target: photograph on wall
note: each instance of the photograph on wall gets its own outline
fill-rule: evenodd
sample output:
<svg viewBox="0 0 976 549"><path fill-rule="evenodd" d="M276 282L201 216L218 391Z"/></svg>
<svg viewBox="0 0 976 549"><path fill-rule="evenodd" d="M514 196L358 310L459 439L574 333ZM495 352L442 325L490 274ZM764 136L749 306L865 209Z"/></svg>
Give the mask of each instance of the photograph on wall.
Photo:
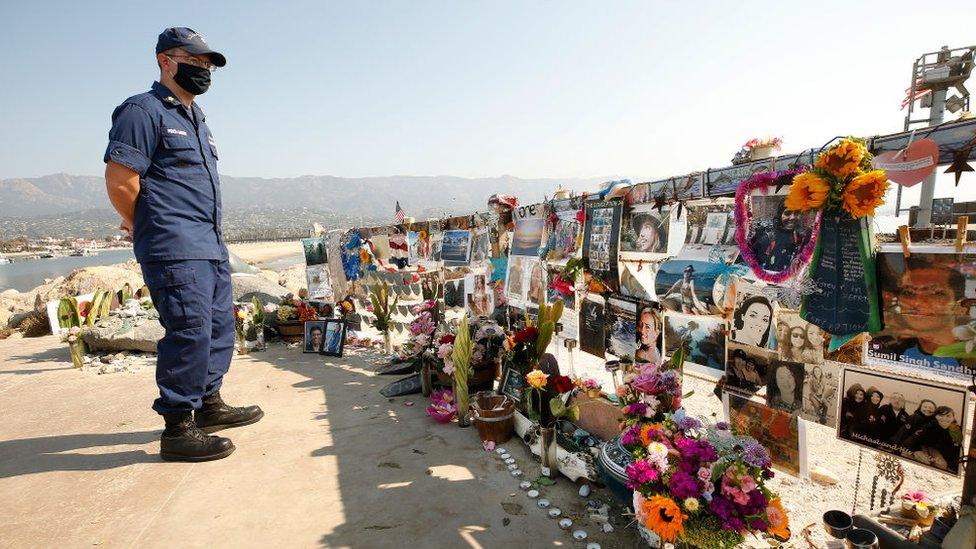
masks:
<svg viewBox="0 0 976 549"><path fill-rule="evenodd" d="M489 232L486 227L480 227L473 231L471 250L471 263L475 264L490 260L490 253Z"/></svg>
<svg viewBox="0 0 976 549"><path fill-rule="evenodd" d="M469 230L448 230L443 233L441 248L441 258L445 266L466 266L470 263L471 233Z"/></svg>
<svg viewBox="0 0 976 549"><path fill-rule="evenodd" d="M635 363L651 363L659 365L663 363L663 353L661 352L663 335L663 318L662 313L656 304L644 301L639 303L637 321L637 327L638 343L635 355Z"/></svg>
<svg viewBox="0 0 976 549"><path fill-rule="evenodd" d="M765 295L760 287L741 281L736 288L736 296L730 326L730 340L740 344L763 348L768 348L772 339L773 305L769 298Z"/></svg>
<svg viewBox="0 0 976 549"><path fill-rule="evenodd" d="M325 333L325 320L310 320L304 322L303 353L319 353L323 345Z"/></svg>
<svg viewBox="0 0 976 549"><path fill-rule="evenodd" d="M720 278L722 268L719 264L706 261L690 260L676 258L661 263L655 275L655 289L658 300L666 310L698 315L723 314L729 289Z"/></svg>
<svg viewBox="0 0 976 549"><path fill-rule="evenodd" d="M561 261L575 256L582 227L578 219L578 214L582 201L580 197L553 201L552 208L556 218L555 225L546 236L547 240L546 247L548 251L547 260L552 261Z"/></svg>
<svg viewBox="0 0 976 549"><path fill-rule="evenodd" d="M962 441L967 413L967 394L964 388L945 385L852 368L844 368L840 412L837 422L837 436L844 440L894 455L952 475L959 475L961 458L964 452Z"/></svg>
<svg viewBox="0 0 976 549"><path fill-rule="evenodd" d="M428 260L429 252L429 242L421 239L421 233L417 231L407 231L408 256L408 260L411 265L417 265L422 261Z"/></svg>
<svg viewBox="0 0 976 549"><path fill-rule="evenodd" d="M577 304L577 294L575 290L567 296L552 288L548 287L549 282L553 280L561 272L561 268L556 265L548 264L547 268L546 289L546 302L549 306L556 301L561 300L564 306L563 312L559 321L562 325L562 331L560 335L565 338L572 339L578 339L579 335L578 326L579 316L576 308Z"/></svg>
<svg viewBox="0 0 976 549"><path fill-rule="evenodd" d="M820 363L824 361L823 352L824 340L823 333L819 327L803 320L796 311L785 309L777 309L775 316L775 345L782 360L805 363Z"/></svg>
<svg viewBox="0 0 976 549"><path fill-rule="evenodd" d="M585 298L580 302L579 343L581 351L601 358L605 357L605 305L602 298Z"/></svg>
<svg viewBox="0 0 976 549"><path fill-rule="evenodd" d="M323 341L320 350L321 354L328 356L338 357L342 357L343 353L346 325L344 321L340 319L330 319L325 321Z"/></svg>
<svg viewBox="0 0 976 549"><path fill-rule="evenodd" d="M726 368L726 388L748 394L754 394L766 386L768 372L773 362L776 358L775 353L767 349L730 342L728 344L728 356Z"/></svg>
<svg viewBox="0 0 976 549"><path fill-rule="evenodd" d="M803 450L805 446L803 427L796 414L778 410L733 393L724 393L723 398L727 418L735 434L752 437L768 450L773 467L790 475L799 476L805 468Z"/></svg>
<svg viewBox="0 0 976 549"><path fill-rule="evenodd" d="M619 262L620 291L621 295L644 301L657 301L655 293L655 277L659 264L655 262L626 262Z"/></svg>
<svg viewBox="0 0 976 549"><path fill-rule="evenodd" d="M335 301L334 294L330 282L330 272L327 264L312 266L306 268L307 289L309 298L330 301Z"/></svg>
<svg viewBox="0 0 976 549"><path fill-rule="evenodd" d="M836 427L836 420L837 400L840 380L841 364L829 360L821 364L805 364L805 378L803 384L803 401L801 415L804 419L831 427Z"/></svg>
<svg viewBox="0 0 976 549"><path fill-rule="evenodd" d="M486 317L490 317L494 311L494 294L488 283L488 274L481 273L468 275L464 278L465 296L465 309L471 318Z"/></svg>
<svg viewBox="0 0 976 549"><path fill-rule="evenodd" d="M619 201L599 201L586 203L586 221L584 233L583 257L587 267L592 274L598 278L613 292L618 291L618 262L617 257L619 242L619 236L622 208Z"/></svg>
<svg viewBox="0 0 976 549"><path fill-rule="evenodd" d="M865 358L864 351L870 338L866 333L862 333L845 342L837 348L831 351L830 346L832 336L829 334L825 334L824 343L824 356L825 360L852 365L861 365L865 364Z"/></svg>
<svg viewBox="0 0 976 549"><path fill-rule="evenodd" d="M784 204L787 191L784 187L780 194L765 195L760 193L754 193L748 199L751 221L746 231L746 240L759 266L768 271L778 272L786 270L811 238L816 217L814 211L802 213L786 209Z"/></svg>
<svg viewBox="0 0 976 549"><path fill-rule="evenodd" d="M638 302L621 296L612 296L607 298L605 321L606 346L607 352L619 359L625 359L633 363L638 346L637 339L637 324Z"/></svg>
<svg viewBox="0 0 976 549"><path fill-rule="evenodd" d="M423 300L441 299L444 293L443 289L442 274L439 270L430 272L419 273L421 288L421 292Z"/></svg>
<svg viewBox="0 0 976 549"><path fill-rule="evenodd" d="M526 301L531 305L537 306L543 303L545 298L545 270L542 261L537 258L524 258L525 271L527 272L526 291Z"/></svg>
<svg viewBox="0 0 976 549"><path fill-rule="evenodd" d="M688 341L689 353L684 364L685 371L695 373L712 380L718 380L725 374L726 354L726 323L723 318L714 316L697 316L665 311L664 318L664 344L666 356L671 356L684 339Z"/></svg>
<svg viewBox="0 0 976 549"><path fill-rule="evenodd" d="M507 264L507 272L505 280L505 294L512 305L521 305L525 300L525 296L527 288L525 283L527 274L526 268L532 270L531 260L518 256L509 256Z"/></svg>
<svg viewBox="0 0 976 549"><path fill-rule="evenodd" d="M771 363L767 372L766 393L767 404L771 407L789 412L796 412L802 408L803 390L803 385L805 378L805 367L803 363L776 359Z"/></svg>
<svg viewBox="0 0 976 549"><path fill-rule="evenodd" d="M731 199L718 199L704 203L692 203L686 207L683 216L686 220L685 242L678 255L683 258L707 261L717 246L726 261L735 261L739 254L739 249L735 239L734 204Z"/></svg>
<svg viewBox="0 0 976 549"><path fill-rule="evenodd" d="M386 234L374 234L369 237L368 241L372 244L371 249L376 260L384 265L388 265L391 256L390 253L389 236Z"/></svg>
<svg viewBox="0 0 976 549"><path fill-rule="evenodd" d="M306 265L311 266L319 265L327 263L328 259L328 255L326 249L326 240L324 236L319 237L303 238L302 241Z"/></svg>
<svg viewBox="0 0 976 549"><path fill-rule="evenodd" d="M445 281L444 286L444 299L445 307L450 308L460 308L464 306L464 279L455 279L451 280Z"/></svg>
<svg viewBox="0 0 976 549"><path fill-rule="evenodd" d="M544 204L533 204L524 206L517 206L513 212L515 227L511 247L510 255L517 256L538 257L545 230L546 218L545 214L546 208Z"/></svg>
<svg viewBox="0 0 976 549"><path fill-rule="evenodd" d="M943 374L958 379L968 381L970 377L959 363L959 358L976 358L976 254L937 253L931 248L919 247L918 251L913 248L910 257L906 259L900 249L896 252L885 249L877 255L878 284L881 291L881 307L885 329L872 335L867 347L867 363L891 365Z"/></svg>
<svg viewBox="0 0 976 549"><path fill-rule="evenodd" d="M626 208L621 223L619 257L623 259L630 259L635 260L660 258L666 255L668 251L668 240L671 221L671 210L668 206L657 210L652 204L635 204Z"/></svg>
<svg viewBox="0 0 976 549"><path fill-rule="evenodd" d="M442 262L442 256L443 232L438 231L430 233L430 253L429 260L436 262Z"/></svg>

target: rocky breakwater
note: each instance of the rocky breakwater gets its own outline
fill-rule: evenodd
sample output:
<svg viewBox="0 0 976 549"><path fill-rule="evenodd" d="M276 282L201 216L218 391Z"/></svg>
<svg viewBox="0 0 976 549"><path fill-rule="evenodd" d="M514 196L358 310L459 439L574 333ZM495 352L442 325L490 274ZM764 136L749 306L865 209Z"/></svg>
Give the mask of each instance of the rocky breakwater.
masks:
<svg viewBox="0 0 976 549"><path fill-rule="evenodd" d="M158 313L151 305L137 299L130 299L121 307L113 311L105 318L82 330L81 335L89 351L94 353L103 352L137 351L155 354L158 341L163 337L165 332L159 321Z"/></svg>

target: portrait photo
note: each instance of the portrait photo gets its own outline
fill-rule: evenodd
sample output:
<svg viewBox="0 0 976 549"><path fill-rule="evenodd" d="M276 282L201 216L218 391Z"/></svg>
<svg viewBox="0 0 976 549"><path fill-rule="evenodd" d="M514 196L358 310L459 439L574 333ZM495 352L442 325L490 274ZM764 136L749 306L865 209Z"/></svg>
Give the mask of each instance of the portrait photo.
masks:
<svg viewBox="0 0 976 549"><path fill-rule="evenodd" d="M722 395L727 417L733 431L737 435L752 437L766 448L769 453L773 467L792 476L800 476L801 470L805 469L803 462L805 457L802 451L805 445L802 427L797 415L770 407L742 396L727 392Z"/></svg>
<svg viewBox="0 0 976 549"><path fill-rule="evenodd" d="M685 371L695 373L708 379L717 380L725 375L726 355L726 322L723 318L715 316L695 316L667 311L664 315L664 344L666 356L671 356L684 339L688 341L689 353L684 364Z"/></svg>
<svg viewBox="0 0 976 549"><path fill-rule="evenodd" d="M730 328L730 339L735 342L756 347L765 348L769 346L771 338L773 315L773 305L768 297L762 293L760 288L747 283L740 283L737 287Z"/></svg>
<svg viewBox="0 0 976 549"><path fill-rule="evenodd" d="M471 241L471 232L468 230L448 230L443 233L443 237L441 245L441 258L445 266L464 266L468 265L470 261Z"/></svg>
<svg viewBox="0 0 976 549"><path fill-rule="evenodd" d="M319 237L305 238L302 241L306 265L309 266L321 265L327 263L328 259L328 255L326 251L326 240L324 236Z"/></svg>
<svg viewBox="0 0 976 549"><path fill-rule="evenodd" d="M491 316L494 311L494 294L488 283L488 274L481 273L468 275L464 279L465 293L464 297L465 305L465 309L472 318L486 318Z"/></svg>
<svg viewBox="0 0 976 549"><path fill-rule="evenodd" d="M824 337L820 328L803 320L796 311L785 309L777 309L775 316L774 336L776 340L775 345L781 359L788 361L807 363L822 363L824 359L823 354Z"/></svg>
<svg viewBox="0 0 976 549"><path fill-rule="evenodd" d="M837 436L844 440L906 459L951 475L960 475L960 459L964 454L962 443L967 411L967 396L964 388L847 367L843 371L840 414L837 420Z"/></svg>
<svg viewBox="0 0 976 549"><path fill-rule="evenodd" d="M728 389L748 394L755 394L762 388L766 386L768 372L775 358L775 353L766 349L730 342L728 344L728 357L726 367L726 385Z"/></svg>
<svg viewBox="0 0 976 549"><path fill-rule="evenodd" d="M704 261L682 259L680 256L661 263L655 275L655 289L657 298L666 310L680 312L686 314L723 314L728 288L718 279L721 268L718 264Z"/></svg>
<svg viewBox="0 0 976 549"><path fill-rule="evenodd" d="M626 208L621 224L620 233L620 257L626 259L637 259L652 258L656 255L661 257L668 252L668 238L671 220L671 209L667 207L662 208L660 212L651 204L635 204Z"/></svg>
<svg viewBox="0 0 976 549"><path fill-rule="evenodd" d="M515 256L508 257L507 272L505 283L505 294L514 304L519 305L523 303L525 299L525 268L526 258Z"/></svg>
<svg viewBox="0 0 976 549"><path fill-rule="evenodd" d="M537 258L525 258L524 262L528 267L528 282L526 296L527 303L538 306L543 303L545 298L545 286L544 267L542 261Z"/></svg>
<svg viewBox="0 0 976 549"><path fill-rule="evenodd" d="M318 353L321 351L325 337L325 320L309 320L304 322L304 330L303 353Z"/></svg>
<svg viewBox="0 0 976 549"><path fill-rule="evenodd" d="M637 347L635 355L635 363L651 363L659 365L663 364L663 355L661 351L661 347L663 336L663 315L656 305L648 302L640 302L637 319Z"/></svg>
<svg viewBox="0 0 976 549"><path fill-rule="evenodd" d="M473 233L471 249L471 263L480 263L490 259L490 253L489 232L487 228L482 227L474 230Z"/></svg>
<svg viewBox="0 0 976 549"><path fill-rule="evenodd" d="M811 237L816 217L814 212L797 212L786 209L785 205L786 189L780 194L764 195L760 193L753 193L748 199L751 220L747 229L746 240L759 266L768 271L777 272L787 270Z"/></svg>
<svg viewBox="0 0 976 549"><path fill-rule="evenodd" d="M803 395L803 386L805 378L805 364L777 359L772 361L767 372L766 383L767 387L766 396L768 406L789 412L795 412L801 410Z"/></svg>
<svg viewBox="0 0 976 549"><path fill-rule="evenodd" d="M606 318L606 342L607 352L620 359L625 359L633 363L638 346L637 323L638 301L617 296L607 297Z"/></svg>
<svg viewBox="0 0 976 549"><path fill-rule="evenodd" d="M801 416L807 420L831 427L835 427L836 423L837 400L840 382L841 364L831 361L825 361L821 364L805 364L805 377L803 383L803 402Z"/></svg>
<svg viewBox="0 0 976 549"><path fill-rule="evenodd" d="M552 205L556 218L555 226L546 234L549 260L560 260L569 258L574 256L577 250L578 240L582 227L577 218L582 199L577 197L568 199L554 201Z"/></svg>
<svg viewBox="0 0 976 549"><path fill-rule="evenodd" d="M964 358L976 358L976 349L973 345L976 332L976 254L939 253L913 249L910 257L906 259L900 249L896 252L885 248L877 257L878 284L881 291L881 307L884 325L883 331L873 334L867 348L867 362L923 370L935 370L961 380L970 379L957 359Z"/></svg>
<svg viewBox="0 0 976 549"><path fill-rule="evenodd" d="M344 321L339 319L330 319L325 321L324 333L324 337L320 352L325 355L336 357L343 357L343 352L346 326Z"/></svg>

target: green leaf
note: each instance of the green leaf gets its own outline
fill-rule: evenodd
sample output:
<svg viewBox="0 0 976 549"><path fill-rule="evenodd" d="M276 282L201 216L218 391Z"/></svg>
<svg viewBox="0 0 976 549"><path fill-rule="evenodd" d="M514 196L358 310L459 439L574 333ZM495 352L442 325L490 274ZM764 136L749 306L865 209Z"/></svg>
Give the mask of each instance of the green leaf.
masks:
<svg viewBox="0 0 976 549"><path fill-rule="evenodd" d="M556 481L552 478L544 476L540 476L533 482L536 484L542 486L552 486L556 484Z"/></svg>

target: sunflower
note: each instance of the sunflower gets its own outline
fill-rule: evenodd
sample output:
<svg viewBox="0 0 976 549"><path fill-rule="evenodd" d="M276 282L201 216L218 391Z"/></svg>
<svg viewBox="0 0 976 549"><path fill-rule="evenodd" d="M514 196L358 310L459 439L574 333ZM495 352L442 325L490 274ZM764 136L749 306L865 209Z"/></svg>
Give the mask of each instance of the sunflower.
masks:
<svg viewBox="0 0 976 549"><path fill-rule="evenodd" d="M805 211L821 207L824 203L830 190L830 184L814 172L804 172L794 177L784 204L787 209L795 211Z"/></svg>
<svg viewBox="0 0 976 549"><path fill-rule="evenodd" d="M672 499L662 496L653 496L641 504L646 517L645 526L657 534L664 542L673 542L680 536L684 536L684 529L683 522L687 517Z"/></svg>
<svg viewBox="0 0 976 549"><path fill-rule="evenodd" d="M768 533L782 540L787 540L791 537L791 532L789 528L789 522L787 514L783 508L781 500L778 497L771 500L768 505L766 510L769 526Z"/></svg>
<svg viewBox="0 0 976 549"><path fill-rule="evenodd" d="M855 219L860 217L873 215L876 208L884 203L884 197L889 185L885 170L872 170L862 175L855 177L846 187L842 195L843 206Z"/></svg>
<svg viewBox="0 0 976 549"><path fill-rule="evenodd" d="M867 152L865 147L861 144L850 139L844 139L837 145L820 154L816 160L815 167L825 171L843 180L854 173L859 167Z"/></svg>

